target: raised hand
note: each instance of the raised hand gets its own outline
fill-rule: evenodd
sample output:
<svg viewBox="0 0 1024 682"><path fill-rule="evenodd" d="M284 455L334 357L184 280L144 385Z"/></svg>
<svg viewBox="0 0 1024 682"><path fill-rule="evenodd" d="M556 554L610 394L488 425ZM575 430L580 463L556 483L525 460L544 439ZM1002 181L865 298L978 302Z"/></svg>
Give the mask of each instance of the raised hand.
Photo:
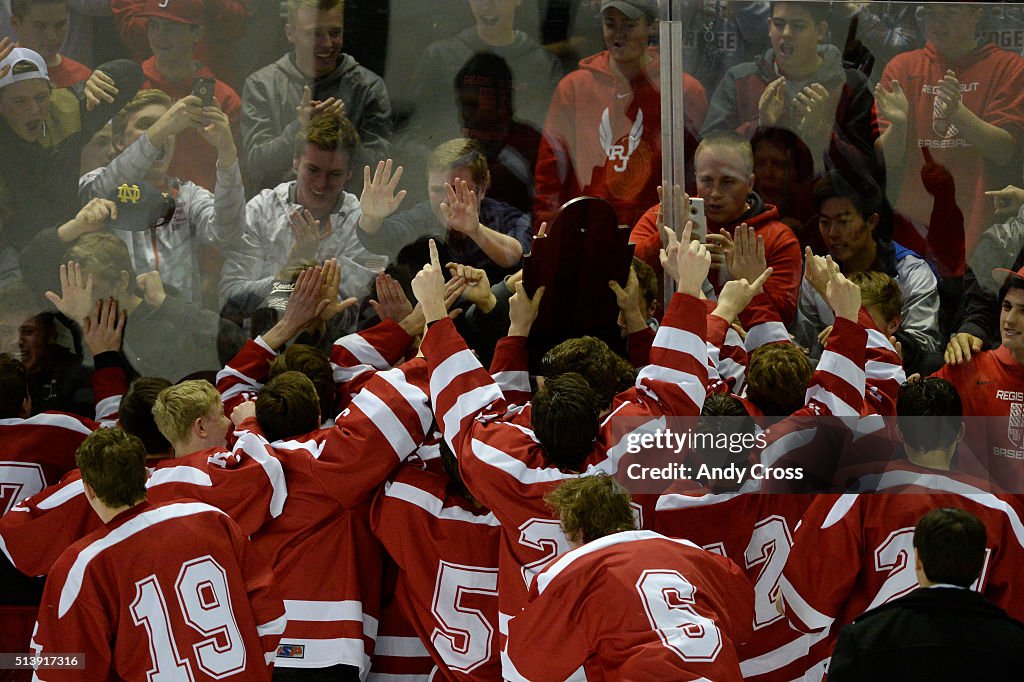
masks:
<svg viewBox="0 0 1024 682"><path fill-rule="evenodd" d="M880 117L886 119L895 125L906 125L908 119L909 103L905 94L897 80L892 80L889 85L892 90L887 90L881 82L875 86L875 100Z"/></svg>
<svg viewBox="0 0 1024 682"><path fill-rule="evenodd" d="M361 215L360 222L360 227L369 232L376 232L383 220L395 212L407 194L406 190L395 192L404 171L403 166L398 166L392 175L392 159L378 162L376 169L371 178L370 166L364 166L364 185L360 198Z"/></svg>
<svg viewBox="0 0 1024 682"><path fill-rule="evenodd" d="M668 225L663 225L662 228L665 236L664 245L659 254L659 259L664 272L673 280L678 281L679 275L677 268L677 263L678 253L681 247L681 241L677 238L675 232ZM687 221L683 234L684 238L682 244L688 244L692 231L695 227L692 221Z"/></svg>
<svg viewBox="0 0 1024 682"><path fill-rule="evenodd" d="M340 295L339 291L341 279L341 266L336 259L331 258L322 265L323 282L320 292L320 299L327 304L318 316L321 321L326 322L350 307L358 304L358 298L352 297L343 300L339 300Z"/></svg>
<svg viewBox="0 0 1024 682"><path fill-rule="evenodd" d="M413 277L412 286L414 294L421 305L427 324L447 317L444 294L444 279L435 241L429 240L430 261Z"/></svg>
<svg viewBox="0 0 1024 682"><path fill-rule="evenodd" d="M126 319L126 312L118 309L118 303L116 299L97 300L94 309L83 321L83 337L92 355L95 356L103 352L114 351L120 351L122 342L124 326Z"/></svg>
<svg viewBox="0 0 1024 682"><path fill-rule="evenodd" d="M462 233L470 237L474 236L480 231L479 212L479 200L476 192L468 189L468 182L456 178L454 186L446 183L445 187L447 200L440 205L441 212L449 229Z"/></svg>
<svg viewBox="0 0 1024 682"><path fill-rule="evenodd" d="M999 217L1012 217L1017 215L1021 207L1024 206L1024 189L1012 185L1008 185L1000 190L990 191L986 191L985 195L991 197L993 200L995 215Z"/></svg>
<svg viewBox="0 0 1024 682"><path fill-rule="evenodd" d="M487 274L484 270L461 264L449 263L446 266L453 278L460 278L465 284L463 295L467 300L481 308L485 313L490 311L496 303Z"/></svg>
<svg viewBox="0 0 1024 682"><path fill-rule="evenodd" d="M527 294L523 283L520 281L515 284L515 292L509 300L509 313L510 317L509 336L528 336L533 323L538 315L541 302L545 289L543 286L537 289L532 299Z"/></svg>
<svg viewBox="0 0 1024 682"><path fill-rule="evenodd" d="M773 272L773 268L766 268L759 276L749 281L745 278L732 279L724 285L718 297L718 301L713 314L732 323L756 295L762 292L764 284Z"/></svg>
<svg viewBox="0 0 1024 682"><path fill-rule="evenodd" d="M805 266L804 277L821 296L825 298L825 292L829 277L829 272L828 263L825 258L814 254L810 246L805 247Z"/></svg>
<svg viewBox="0 0 1024 682"><path fill-rule="evenodd" d="M288 255L288 262L293 264L302 262L315 260L321 237L320 232L320 224L307 209L296 209L289 216L289 224L293 237L293 243Z"/></svg>
<svg viewBox="0 0 1024 682"><path fill-rule="evenodd" d="M861 294L859 286L848 279L841 273L838 266L833 263L830 255L826 259L830 275L825 294L826 300L832 308L837 318L841 318L856 322L861 305Z"/></svg>
<svg viewBox="0 0 1024 682"><path fill-rule="evenodd" d="M381 273L376 277L375 286L377 300L371 299L369 302L380 320L390 319L397 321L401 321L413 312L413 307L401 286L399 282L387 273ZM417 328L422 326L422 322Z"/></svg>
<svg viewBox="0 0 1024 682"><path fill-rule="evenodd" d="M712 268L718 270L724 267L728 270L730 269L733 253L735 246L733 238L726 229L722 228L718 234L709 233L706 237L706 245L712 257Z"/></svg>
<svg viewBox="0 0 1024 682"><path fill-rule="evenodd" d="M218 101L214 98L214 104L201 108L202 123L198 128L199 135L209 144L218 150L218 164L222 167L230 167L237 159L237 153L228 115L223 112Z"/></svg>
<svg viewBox="0 0 1024 682"><path fill-rule="evenodd" d="M756 229L742 222L735 230L732 249L729 253L730 257L728 264L731 277L735 279L745 279L749 282L756 280L767 268L765 249L763 236L756 235Z"/></svg>
<svg viewBox="0 0 1024 682"><path fill-rule="evenodd" d="M697 297L702 289L702 285L708 274L711 263L711 256L707 246L696 240L690 240L693 226L692 221L688 221L686 228L684 228L682 244L677 250L676 267L679 276L677 280L677 292Z"/></svg>
<svg viewBox="0 0 1024 682"><path fill-rule="evenodd" d="M642 292L636 271L632 266L629 271L625 290L614 280L609 281L609 286L613 292L624 323L626 328L626 332L631 334L641 330L646 327L645 308Z"/></svg>
<svg viewBox="0 0 1024 682"><path fill-rule="evenodd" d="M340 99L333 97L323 100L312 100L312 92L309 86L304 86L303 93L300 103L296 108L297 119L303 127L309 124L310 120L315 117L321 115L326 115L340 117L344 115L345 111L344 102Z"/></svg>
<svg viewBox="0 0 1024 682"><path fill-rule="evenodd" d="M768 84L758 100L758 112L759 126L764 127L776 126L785 115L787 106L785 89L786 81L785 77L780 77Z"/></svg>
<svg viewBox="0 0 1024 682"><path fill-rule="evenodd" d="M93 278L90 273L86 278L82 272L81 267L77 262L69 261L66 265L62 264L60 268L61 296L51 291L45 293L46 298L61 312L71 319L80 321L89 315L94 306L93 289Z"/></svg>
<svg viewBox="0 0 1024 682"><path fill-rule="evenodd" d="M951 118L957 114L961 105L962 99L962 94L960 88L960 84L953 70L947 70L943 78L938 85L938 92L935 97L935 103L938 108L947 118Z"/></svg>
<svg viewBox="0 0 1024 682"><path fill-rule="evenodd" d="M323 270L320 266L303 270L299 275L289 296L284 315L280 323L289 333L286 338L290 338L317 321L331 302L323 297L324 279ZM338 295L334 293L335 301Z"/></svg>
<svg viewBox="0 0 1024 682"><path fill-rule="evenodd" d="M95 69L86 81L84 91L87 111L91 111L102 103L113 103L119 91L113 79L106 73Z"/></svg>

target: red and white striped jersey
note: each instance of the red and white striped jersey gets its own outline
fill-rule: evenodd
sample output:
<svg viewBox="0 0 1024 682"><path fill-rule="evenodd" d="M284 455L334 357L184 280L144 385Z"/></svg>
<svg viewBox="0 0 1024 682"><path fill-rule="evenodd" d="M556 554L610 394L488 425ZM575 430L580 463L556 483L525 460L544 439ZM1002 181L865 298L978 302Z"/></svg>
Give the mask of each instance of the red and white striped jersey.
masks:
<svg viewBox="0 0 1024 682"><path fill-rule="evenodd" d="M789 492L831 490L841 455L851 436L852 429L861 415L866 381L864 372L866 332L859 324L839 317L835 324L827 346L810 380L805 396L806 406L765 430L766 446L751 459L767 468L787 469L803 473L801 479L783 479L765 478L760 486L764 491ZM743 489L747 492L757 489L759 482L749 478Z"/></svg>
<svg viewBox="0 0 1024 682"><path fill-rule="evenodd" d="M368 670L378 626L380 602L381 548L369 527L369 504L373 493L396 467L422 443L433 419L426 391L426 362L418 358L390 371L374 371L335 422L335 426L272 444L288 480L289 500L283 514L261 528L252 538L258 550L272 560L288 613L289 624L278 651L278 666L312 668L342 664L358 666L364 676ZM259 430L255 419L248 419L242 427ZM323 575L335 576L331 581L322 580Z"/></svg>
<svg viewBox="0 0 1024 682"><path fill-rule="evenodd" d="M119 418L120 401L129 388L129 384L123 366L112 366L95 370L91 376L95 406L95 420L105 427L115 426Z"/></svg>
<svg viewBox="0 0 1024 682"><path fill-rule="evenodd" d="M82 669L37 670L34 680L156 679L156 675L194 680L269 680L274 651L285 624L284 608L269 566L257 557L241 529L222 511L198 502L177 502L158 505L144 502L121 513L108 524L72 545L56 562L47 581L32 644L36 655L79 653L85 665Z"/></svg>
<svg viewBox="0 0 1024 682"><path fill-rule="evenodd" d="M551 466L532 430L530 404L510 408L499 387L462 340L451 321L442 320L431 325L421 347L430 366L430 395L445 439L459 460L460 472L469 491L499 519L502 529L499 582L500 629L523 606L534 575L569 547L558 521L542 498L563 481L580 475ZM626 453L626 434L613 431L613 420L630 416L645 422L668 415L698 416L706 394L707 368L704 308L695 297L675 294L652 346L651 363L639 372L635 386L615 397L612 414L603 421L594 449L581 466L582 475L602 472L614 475Z"/></svg>
<svg viewBox="0 0 1024 682"><path fill-rule="evenodd" d="M742 680L736 648L751 637L753 594L749 581L732 561L686 541L667 538L651 531L624 531L604 537L564 554L537 576L527 604L509 625L508 646L504 655L506 680L565 680L582 666L588 680L672 680L734 682Z"/></svg>
<svg viewBox="0 0 1024 682"><path fill-rule="evenodd" d="M3 445L0 454L0 515L7 513L21 500L37 493L60 480L66 473L76 468L75 454L79 446L91 432L100 427L96 422L76 415L54 412L44 412L26 419L16 418L0 419L0 441Z"/></svg>
<svg viewBox="0 0 1024 682"><path fill-rule="evenodd" d="M249 432L236 430L237 440L231 450L215 449L203 450L181 458L161 460L147 481L148 498L153 504L182 499L194 499L214 506L231 516L246 535L252 534L269 519L282 513L287 494L283 469L265 440ZM21 502L0 519L0 548L16 568L30 576L47 574L59 555L72 544L100 527L100 521L87 502L78 469L68 474L57 484ZM39 542L40 537L48 538L44 544Z"/></svg>
<svg viewBox="0 0 1024 682"><path fill-rule="evenodd" d="M498 635L498 554L500 526L494 515L450 491L448 479L407 462L378 493L373 507L372 524L375 533L400 569L394 597L437 665L433 680L495 680L501 677Z"/></svg>
<svg viewBox="0 0 1024 682"><path fill-rule="evenodd" d="M741 670L745 680L760 682L788 682L801 676L806 664L803 659L816 637L794 631L773 603L778 591L778 583L793 543L793 532L814 496L729 493L723 494L692 494L667 494L659 497L654 512L653 529L664 535L688 540L707 550L727 557L741 567L754 588L753 637L738 648Z"/></svg>
<svg viewBox="0 0 1024 682"><path fill-rule="evenodd" d="M810 664L824 667L840 627L853 621L860 614L918 588L912 537L916 523L926 512L939 507L963 508L981 519L987 529L988 553L984 570L975 587L1015 618L1024 617L1024 594L1019 577L1024 567L1024 525L1019 507L1010 496L989 494L987 484L958 473L921 468L904 461L892 463L888 470L865 478L862 489L878 491L872 494L850 494L821 496L811 504L794 536L794 544L779 583L790 623L800 631L813 633L828 632L828 638L813 649Z"/></svg>

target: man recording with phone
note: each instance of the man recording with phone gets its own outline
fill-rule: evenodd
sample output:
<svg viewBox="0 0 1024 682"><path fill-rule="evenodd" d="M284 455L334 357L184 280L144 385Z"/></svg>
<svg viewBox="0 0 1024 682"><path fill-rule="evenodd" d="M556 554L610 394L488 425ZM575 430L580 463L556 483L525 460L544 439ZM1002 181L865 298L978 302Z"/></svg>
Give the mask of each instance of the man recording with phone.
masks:
<svg viewBox="0 0 1024 682"><path fill-rule="evenodd" d="M763 240L767 265L773 268L773 274L764 290L784 323L788 325L794 320L802 274L802 260L799 241L790 228L780 221L777 207L764 202L754 190L753 155L749 141L732 131L716 131L706 136L695 151L695 171L698 196L703 200L706 220L706 240L713 259L709 280L718 292L729 279L744 277L743 273L731 272L734 235L737 228L744 224L754 229L758 240ZM657 254L661 247L660 218L663 208L660 202L647 211L633 229L630 239L636 246L635 255L660 271ZM676 199L681 206L678 214L693 217L689 212L688 199L680 190Z"/></svg>
<svg viewBox="0 0 1024 682"><path fill-rule="evenodd" d="M241 101L235 90L194 59L194 51L203 31L204 3L200 0L147 0L144 12L148 22L147 39L154 55L142 63L145 80L141 88L161 90L177 101L190 95L199 97L204 107L213 106L215 100L227 116L236 146L240 138ZM178 152L169 167L169 175L193 182L211 191L216 188L218 155L214 148L203 140L198 128L191 128L178 132L176 144ZM208 125L213 121L205 120L203 124Z"/></svg>

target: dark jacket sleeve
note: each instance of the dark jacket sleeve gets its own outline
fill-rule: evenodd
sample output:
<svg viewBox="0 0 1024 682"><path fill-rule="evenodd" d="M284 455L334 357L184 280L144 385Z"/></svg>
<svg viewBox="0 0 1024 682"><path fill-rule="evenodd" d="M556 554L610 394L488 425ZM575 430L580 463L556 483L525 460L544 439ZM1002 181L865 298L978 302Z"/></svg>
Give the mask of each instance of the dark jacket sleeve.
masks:
<svg viewBox="0 0 1024 682"><path fill-rule="evenodd" d="M111 77L119 91L111 103L103 102L91 111L87 110L84 93L85 83L80 83L71 88L79 98L83 132L86 142L121 110L136 94L144 81L144 77L141 67L136 63L129 60L119 59L102 64L94 70L102 71Z"/></svg>

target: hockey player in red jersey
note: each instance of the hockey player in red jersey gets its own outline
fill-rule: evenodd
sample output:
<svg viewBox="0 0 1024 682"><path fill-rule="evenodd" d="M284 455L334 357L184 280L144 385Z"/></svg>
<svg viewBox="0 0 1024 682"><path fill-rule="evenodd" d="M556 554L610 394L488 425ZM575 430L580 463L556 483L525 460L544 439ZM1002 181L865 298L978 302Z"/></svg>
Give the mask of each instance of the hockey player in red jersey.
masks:
<svg viewBox="0 0 1024 682"><path fill-rule="evenodd" d="M402 612L430 653L436 665L433 679L484 682L501 678L498 630L498 564L500 524L495 515L474 500L460 480L454 455L441 443L441 459L447 476L427 470L417 463L405 462L377 495L373 508L372 523L374 532L400 569L394 595Z"/></svg>
<svg viewBox="0 0 1024 682"><path fill-rule="evenodd" d="M74 544L56 562L47 583L32 645L36 655L46 656L76 652L81 665L77 668L47 669L45 665L36 671L36 679L49 681L119 679L143 679L157 674L185 676L193 680L270 680L273 653L285 625L284 609L268 565L260 562L242 531L220 510L199 502L150 503L146 498L145 448L139 440L116 428L97 431L80 448L77 457L88 501L105 526Z"/></svg>
<svg viewBox="0 0 1024 682"><path fill-rule="evenodd" d="M547 378L532 403L509 410L499 387L474 357L447 318L443 298L443 278L434 246L431 261L413 280L414 291L422 304L429 328L421 347L430 368L431 401L447 442L457 457L468 490L497 516L503 528L499 598L502 624L521 608L534 575L559 554L568 550L567 542L542 497L564 479L598 472L615 473L626 448L615 448L619 435L611 429L611 416L653 417L667 414L696 415L705 396L707 354L704 342L704 307L695 299L711 261L706 249L697 242L687 242L672 253L680 274L679 293L673 299L651 351L651 363L639 373L635 387L615 397L609 418L599 415L594 390L576 373ZM537 313L541 293L529 300L520 282L511 303L509 336L526 336Z"/></svg>
<svg viewBox="0 0 1024 682"><path fill-rule="evenodd" d="M547 496L573 549L557 559L538 575L523 611L511 620L505 659L506 680L563 680L582 667L588 680L713 680L717 682L739 682L742 678L736 648L750 637L753 618L753 592L749 581L732 561L686 541L671 539L650 531L637 531L627 492L610 477L598 475L567 481Z"/></svg>
<svg viewBox="0 0 1024 682"><path fill-rule="evenodd" d="M0 515L6 513L19 501L58 481L64 474L75 468L74 451L99 424L85 418L63 413L43 413L30 417L31 409L24 364L7 354L0 354L0 442L4 442L4 450L0 458Z"/></svg>
<svg viewBox="0 0 1024 682"><path fill-rule="evenodd" d="M822 496L812 503L795 533L793 546L779 584L786 615L793 627L807 633L828 633L826 638L810 649L807 668L819 674L827 667L829 653L840 627L865 611L903 595L917 587L912 550L913 528L920 516L934 507L964 508L982 520L988 531L988 558L975 588L1016 618L1024 612L1024 598L1016 578L1024 561L1024 527L1019 506L1009 495L993 494L989 483L951 469L951 463L963 434L961 402L954 387L943 379L931 378L902 387L897 405L899 429L908 458L891 462L884 471L875 470L859 478L848 493L838 496Z"/></svg>

